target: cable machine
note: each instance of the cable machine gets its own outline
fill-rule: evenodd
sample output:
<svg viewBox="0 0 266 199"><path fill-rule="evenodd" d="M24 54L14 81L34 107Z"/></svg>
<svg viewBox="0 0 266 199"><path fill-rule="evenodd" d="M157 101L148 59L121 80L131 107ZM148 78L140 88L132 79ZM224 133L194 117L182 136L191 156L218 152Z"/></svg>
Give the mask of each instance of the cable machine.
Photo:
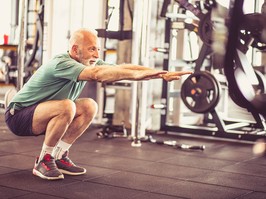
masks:
<svg viewBox="0 0 266 199"><path fill-rule="evenodd" d="M162 99L166 102L164 106L165 110L161 115L161 130L175 132L189 133L199 135L204 135L238 139L249 140L253 141L261 137L265 136L265 120L258 111L248 108L248 110L254 118L255 122L240 120L234 120L223 117L224 107L228 107L228 99L229 95L237 105L244 97L238 96L234 99L234 92L228 89L228 81L225 77L223 63L219 65L215 60L217 59L216 54L213 50L213 40L214 12L217 7L216 1L196 1L195 5L190 3L186 0L175 0L179 5L179 13L170 15L165 13L166 18L165 27L165 45L170 47L165 51L167 55L164 61L164 69L169 71L169 68L173 68L173 64L170 59L172 53L171 48L173 44L171 39L173 30L188 29L196 32L203 43L200 50L198 58L189 66L194 69L194 73L181 83L183 84L176 87L168 83L164 82L163 86ZM248 35L241 35L244 42L241 46L242 52L236 57L236 63L239 67L243 67L253 72L254 76L257 81L255 85L258 92L264 89L264 77L260 75L255 75L253 68L246 64L247 61L244 49L250 46ZM190 18L184 15L188 9L197 18L196 23L192 23L188 26L183 18ZM186 121L191 121L193 116L197 120L192 124L186 124L180 119L181 114L190 116L184 117ZM259 43L255 40L252 44L253 48ZM257 27L254 26L250 29L255 33ZM164 1L167 5L170 1ZM249 18L255 20L255 16ZM247 106L241 106L239 107L247 108ZM222 106L222 110L219 110L220 106ZM185 110L190 110L190 113ZM225 19L226 10L224 14ZM188 66L188 64L182 64Z"/></svg>
<svg viewBox="0 0 266 199"><path fill-rule="evenodd" d="M19 9L20 11L20 20L19 27L20 31L18 49L17 66L12 69L17 71L16 84L17 90L20 90L25 82L27 81L34 72L42 63L43 38L44 18L44 1L42 0L37 1L29 0L20 1Z"/></svg>
<svg viewBox="0 0 266 199"><path fill-rule="evenodd" d="M9 89L5 94L4 100L0 102L0 107L5 108L10 100L18 90L20 90L24 84L26 82L42 63L43 47L43 40L44 18L44 1L42 0L34 1L36 0L23 0L19 1L12 1L12 9L17 16L12 16L12 20L11 43L1 45L1 48L5 51L2 59L4 60L5 64L5 84L13 84L15 88ZM19 31L19 35L15 36L15 30L17 27Z"/></svg>

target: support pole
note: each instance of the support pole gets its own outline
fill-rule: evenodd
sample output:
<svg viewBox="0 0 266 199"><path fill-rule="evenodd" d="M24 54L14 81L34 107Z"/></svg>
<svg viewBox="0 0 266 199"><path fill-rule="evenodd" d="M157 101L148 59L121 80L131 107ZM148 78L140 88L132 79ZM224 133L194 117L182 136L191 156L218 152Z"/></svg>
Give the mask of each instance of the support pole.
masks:
<svg viewBox="0 0 266 199"><path fill-rule="evenodd" d="M20 90L23 86L24 80L23 82L24 76L25 57L25 52L26 36L25 32L27 29L27 24L25 20L27 13L28 1L26 0L21 0L20 3L20 21L19 25L20 29L20 33L18 49L18 59L17 63L18 65L17 84L17 90Z"/></svg>
<svg viewBox="0 0 266 199"><path fill-rule="evenodd" d="M133 25L133 36L132 49L134 49L132 52L132 64L139 64L149 66L149 34L150 34L149 30L149 26L151 11L151 0L142 1L144 0L136 0L135 3ZM147 82L132 82L132 103L131 122L132 126L131 131L131 135L134 140L131 146L141 146L139 138L145 136L146 125L147 101L147 93L148 91ZM138 119L141 113L141 120Z"/></svg>
<svg viewBox="0 0 266 199"><path fill-rule="evenodd" d="M142 16L143 20L142 27L142 37L141 58L141 63L145 66L150 66L150 31L151 11L151 7L152 1L148 0L144 1L144 2L143 10L144 8L143 13L147 13ZM140 132L139 133L141 138L145 137L146 135L147 121L147 111L148 103L149 91L148 87L150 82L146 81L142 81L144 82L141 82L141 92L140 96L141 100L140 107L140 115L141 115L139 128Z"/></svg>

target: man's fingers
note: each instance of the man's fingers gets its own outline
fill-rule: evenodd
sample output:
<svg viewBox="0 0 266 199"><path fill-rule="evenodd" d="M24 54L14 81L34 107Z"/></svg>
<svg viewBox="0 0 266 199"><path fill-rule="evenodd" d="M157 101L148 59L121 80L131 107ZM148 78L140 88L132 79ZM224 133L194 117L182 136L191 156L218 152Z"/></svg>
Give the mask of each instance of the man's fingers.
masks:
<svg viewBox="0 0 266 199"><path fill-rule="evenodd" d="M162 75L162 78L167 81L178 80L180 79L182 75L191 74L193 73L190 71L175 71L173 72L169 72L165 74Z"/></svg>
<svg viewBox="0 0 266 199"><path fill-rule="evenodd" d="M149 72L145 71L142 77L140 75L138 79L146 80L153 79L162 78L167 81L178 80L180 79L182 75L191 74L193 73L190 71L176 71L172 72L166 71L158 71L150 70Z"/></svg>
<svg viewBox="0 0 266 199"><path fill-rule="evenodd" d="M162 78L162 75L164 75L168 72L166 71L159 71L155 70L152 70L148 71L143 71L142 75L140 72L139 75L140 75L137 79L145 80Z"/></svg>
<svg viewBox="0 0 266 199"><path fill-rule="evenodd" d="M163 71L161 72L157 72L154 74L152 74L146 77L146 78L151 79L163 78L161 77L167 73L167 71Z"/></svg>
<svg viewBox="0 0 266 199"><path fill-rule="evenodd" d="M171 76L169 77L165 77L164 80L168 81L179 80L180 78L180 76Z"/></svg>
<svg viewBox="0 0 266 199"><path fill-rule="evenodd" d="M194 72L190 71L178 71L177 73L180 75L192 74Z"/></svg>

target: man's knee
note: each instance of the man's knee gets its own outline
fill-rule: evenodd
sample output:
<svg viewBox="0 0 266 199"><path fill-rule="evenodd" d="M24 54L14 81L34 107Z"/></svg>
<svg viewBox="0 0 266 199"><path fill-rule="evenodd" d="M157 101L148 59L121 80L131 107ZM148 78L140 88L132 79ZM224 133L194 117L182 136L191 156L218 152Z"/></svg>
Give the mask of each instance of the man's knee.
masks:
<svg viewBox="0 0 266 199"><path fill-rule="evenodd" d="M96 102L93 99L89 98L84 98L86 99L82 99L80 102L81 110L82 114L86 114L86 115L94 117L96 114L98 110L98 106Z"/></svg>
<svg viewBox="0 0 266 199"><path fill-rule="evenodd" d="M93 115L97 115L96 114L98 110L98 105L93 99L89 98L86 100L86 102L87 110L93 114Z"/></svg>
<svg viewBox="0 0 266 199"><path fill-rule="evenodd" d="M60 103L62 107L62 111L61 114L69 120L72 121L75 116L76 112L76 106L74 102L68 99L64 99L66 100L62 100L62 103Z"/></svg>

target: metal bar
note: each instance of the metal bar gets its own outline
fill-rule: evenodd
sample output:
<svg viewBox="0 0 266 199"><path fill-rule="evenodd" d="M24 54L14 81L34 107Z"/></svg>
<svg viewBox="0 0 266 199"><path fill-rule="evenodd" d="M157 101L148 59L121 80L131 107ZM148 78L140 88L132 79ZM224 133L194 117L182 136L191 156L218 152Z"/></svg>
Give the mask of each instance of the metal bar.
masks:
<svg viewBox="0 0 266 199"><path fill-rule="evenodd" d="M133 32L132 49L137 49L132 52L132 63L135 64L139 64L140 60L140 55L141 39L142 21L143 17L142 16L143 12L142 11L143 5L143 1L141 0L136 0L134 4L134 14L133 25L132 30ZM132 125L131 132L131 136L134 138L138 130L136 127L136 123L139 121L136 121L136 114L138 114L137 100L138 94L138 82L133 82L132 85L132 98L131 105L132 109L131 116L131 127Z"/></svg>
<svg viewBox="0 0 266 199"><path fill-rule="evenodd" d="M20 25L19 23L20 29L20 40L18 48L18 62L17 60L18 65L18 69L17 86L17 90L19 90L22 88L24 81L23 82L24 76L25 57L25 51L26 37L25 30L27 30L27 24L25 21L25 19L27 15L28 1L22 0L20 3Z"/></svg>
<svg viewBox="0 0 266 199"><path fill-rule="evenodd" d="M260 138L265 138L266 135L264 131L264 134L259 132L256 133L256 131L252 132L247 132L239 130L227 130L226 132L224 131L213 131L212 128L208 129L206 128L204 129L199 126L194 126L194 128L187 126L182 127L178 126L171 126L165 125L162 129L162 130L167 132L170 134L177 134L182 135L187 134L185 135L191 134L191 135L212 137L229 139L234 140L252 141L253 142L259 139Z"/></svg>

